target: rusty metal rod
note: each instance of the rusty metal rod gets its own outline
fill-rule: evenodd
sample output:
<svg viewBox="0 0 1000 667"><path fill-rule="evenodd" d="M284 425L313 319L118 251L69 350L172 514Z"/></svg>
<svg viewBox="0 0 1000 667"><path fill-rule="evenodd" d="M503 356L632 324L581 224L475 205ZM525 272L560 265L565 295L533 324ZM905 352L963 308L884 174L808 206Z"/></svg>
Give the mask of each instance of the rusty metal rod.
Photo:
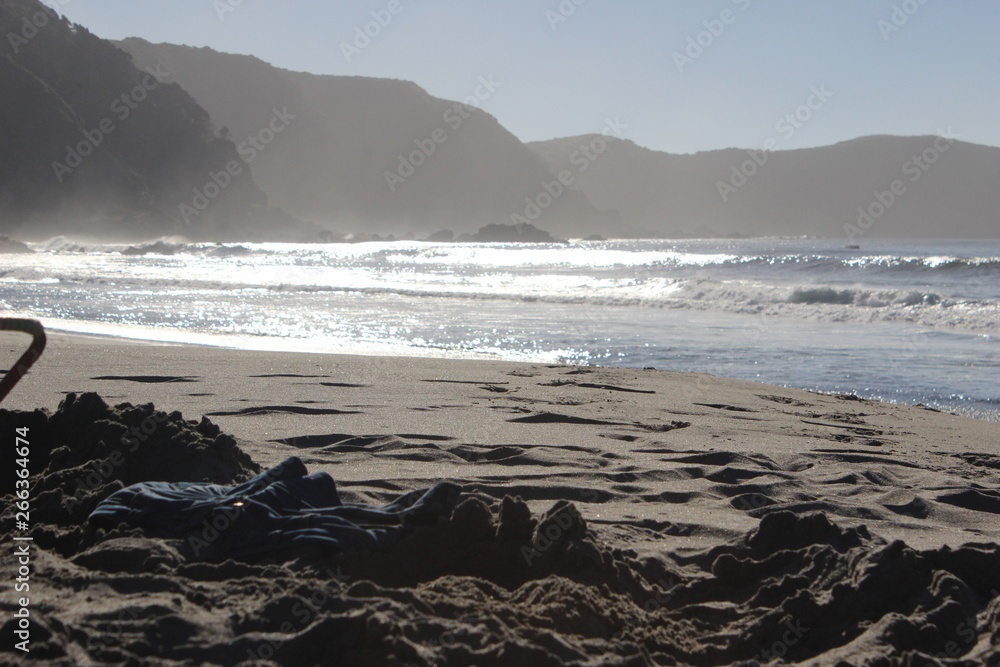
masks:
<svg viewBox="0 0 1000 667"><path fill-rule="evenodd" d="M0 403L6 397L18 382L41 355L46 345L46 336L43 325L36 320L19 318L0 318L0 330L19 331L30 335L34 338L27 350L8 371L0 382Z"/></svg>

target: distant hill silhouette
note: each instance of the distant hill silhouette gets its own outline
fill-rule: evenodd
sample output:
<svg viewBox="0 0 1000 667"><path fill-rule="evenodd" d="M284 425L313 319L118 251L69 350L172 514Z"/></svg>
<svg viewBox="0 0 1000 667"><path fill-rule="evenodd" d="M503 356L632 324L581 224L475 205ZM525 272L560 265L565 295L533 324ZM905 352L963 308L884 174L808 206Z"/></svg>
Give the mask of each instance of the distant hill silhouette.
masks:
<svg viewBox="0 0 1000 667"><path fill-rule="evenodd" d="M599 208L616 210L636 234L658 236L802 235L851 238L856 243L865 238L1000 238L1000 149L933 137L871 136L824 147L766 153L734 149L680 155L648 150L628 141L613 142L578 175L574 184ZM555 171L568 168L595 137L581 136L527 144Z"/></svg>
<svg viewBox="0 0 1000 667"><path fill-rule="evenodd" d="M0 228L24 238L74 232L139 238L171 233L207 238L247 237L278 229L287 235L296 228L296 222L283 213L266 210L266 199L246 168L227 175L226 165L239 159L235 145L215 134L208 113L163 70L139 70L124 51L66 20L35 0L6 0L0 6L0 35L5 35L0 60ZM197 201L196 189L204 193L207 186L210 197ZM185 216L184 203L191 205L191 214ZM215 173L217 191L210 184ZM277 218L283 225L270 224Z"/></svg>
<svg viewBox="0 0 1000 667"><path fill-rule="evenodd" d="M554 179L540 159L487 112L430 96L414 83L396 80L304 74L278 69L254 57L220 53L210 49L151 43L133 38L119 42L141 67L158 65L172 73L237 144L266 127L275 107L296 115L289 128L251 163L254 177L274 205L335 230L423 235L445 228L470 233L487 224L511 224L529 208L526 198L549 205L528 221L560 235L590 233L614 228L614 216L597 211L581 193L567 189L549 203L544 185ZM495 87L488 80L470 83L470 95L478 85L482 94L505 94L500 81Z"/></svg>
<svg viewBox="0 0 1000 667"><path fill-rule="evenodd" d="M35 0L5 0L0 5L0 127L0 231L24 238L75 232L145 238L174 234L221 240L311 240L349 234L354 238L439 234L441 238L467 238L481 228L499 231L541 229L561 237L800 235L843 237L856 244L867 238L1000 237L1000 149L932 137L867 137L825 147L767 153L734 149L679 155L647 150L631 142L590 135L523 144L490 115L473 107L433 97L413 83L395 80L314 75L278 69L253 57L131 39L112 44L67 21ZM486 77L469 85L485 97L505 94L501 83Z"/></svg>
<svg viewBox="0 0 1000 667"><path fill-rule="evenodd" d="M512 225L491 224L483 227L477 232L459 240L466 240L478 242L532 243L553 243L564 242L552 237L548 232L539 229L528 223L520 223Z"/></svg>

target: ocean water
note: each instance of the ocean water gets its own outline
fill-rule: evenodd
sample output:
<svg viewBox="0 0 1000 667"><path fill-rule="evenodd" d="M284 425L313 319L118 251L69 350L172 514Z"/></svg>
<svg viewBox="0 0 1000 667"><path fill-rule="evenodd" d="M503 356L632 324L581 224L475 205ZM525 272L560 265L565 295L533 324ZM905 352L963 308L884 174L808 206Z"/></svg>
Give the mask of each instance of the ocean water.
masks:
<svg viewBox="0 0 1000 667"><path fill-rule="evenodd" d="M122 254L126 246L77 243L61 237L32 245L35 255L0 255L0 307L5 313L38 316L51 329L259 349L476 358L683 370L935 407L1000 422L1000 241L872 242L852 251L836 240L796 239L710 240L618 240L547 245L401 242L350 244L168 244L144 255Z"/></svg>

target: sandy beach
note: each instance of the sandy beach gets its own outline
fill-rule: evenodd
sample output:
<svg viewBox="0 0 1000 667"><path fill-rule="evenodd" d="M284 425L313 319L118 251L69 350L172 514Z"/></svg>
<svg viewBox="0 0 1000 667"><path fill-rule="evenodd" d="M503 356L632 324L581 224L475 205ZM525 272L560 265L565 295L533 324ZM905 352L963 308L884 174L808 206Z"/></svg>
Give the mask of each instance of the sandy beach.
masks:
<svg viewBox="0 0 1000 667"><path fill-rule="evenodd" d="M0 452L0 665L227 667L604 667L1000 667L1000 127L995 120L1000 2L590 2L167 2L2 0L0 13Z"/></svg>
<svg viewBox="0 0 1000 667"><path fill-rule="evenodd" d="M31 652L19 653L7 641L0 656L6 665L32 659L60 664L610 664L721 665L756 660L761 664L882 665L1000 664L1000 426L921 407L900 406L687 373L495 362L257 352L54 334L41 361L4 402L0 420L5 438L31 423L32 507ZM445 481L461 489L454 511L409 531L390 550L345 552L308 544L226 561L192 554L189 540L150 537L134 527L94 527L86 517L110 493L139 480L241 482L292 457L334 479L344 503L376 506ZM16 560L3 559L4 617L18 607ZM108 435L134 427L142 434L133 452L120 453ZM14 503L7 497L3 516L4 548L13 548ZM0 341L3 358L14 359L23 341L7 333ZM13 618L4 624L5 637L17 628Z"/></svg>

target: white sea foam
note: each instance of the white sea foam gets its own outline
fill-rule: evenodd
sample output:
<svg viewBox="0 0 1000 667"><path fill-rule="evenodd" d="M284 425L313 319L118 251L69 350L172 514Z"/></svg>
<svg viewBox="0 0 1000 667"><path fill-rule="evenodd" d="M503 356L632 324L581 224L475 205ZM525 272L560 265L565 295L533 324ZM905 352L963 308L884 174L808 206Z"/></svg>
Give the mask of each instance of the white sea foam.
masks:
<svg viewBox="0 0 1000 667"><path fill-rule="evenodd" d="M246 348L608 364L667 366L828 390L850 390L996 415L996 374L1000 366L1000 243L883 243L850 252L836 242L811 240L619 241L564 244L439 244L402 241L352 244L213 244L169 238L123 255L129 245L81 243L62 237L33 245L34 254L0 256L0 308L39 316L51 327L161 341L188 342Z"/></svg>
<svg viewBox="0 0 1000 667"><path fill-rule="evenodd" d="M407 242L364 244L186 244L172 254L122 255L123 246L79 246L61 237L37 246L41 252L0 262L0 281L47 284L115 286L123 300L130 291L209 292L213 290L270 290L284 294L349 293L392 294L414 298L496 300L749 313L836 322L911 322L925 327L1000 330L1000 300L997 293L1000 260L989 257L871 255L864 257L835 258L821 253L732 254L650 249L651 242L617 243L607 247L548 245L541 247L510 244L434 244Z"/></svg>

